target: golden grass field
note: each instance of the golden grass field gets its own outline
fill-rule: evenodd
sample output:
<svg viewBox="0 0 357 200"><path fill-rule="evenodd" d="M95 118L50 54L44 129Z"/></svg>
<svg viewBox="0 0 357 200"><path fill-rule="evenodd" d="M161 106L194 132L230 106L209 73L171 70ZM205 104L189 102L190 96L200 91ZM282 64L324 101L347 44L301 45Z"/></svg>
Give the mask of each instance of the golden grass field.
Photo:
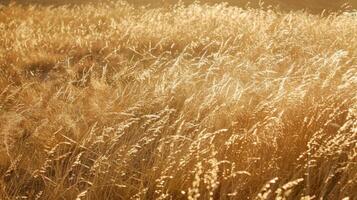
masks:
<svg viewBox="0 0 357 200"><path fill-rule="evenodd" d="M109 199L222 199L335 200L357 200L357 14L342 11L325 15L316 15L301 11L286 12L275 8L262 9L230 7L225 4L213 5L194 4L187 6L179 5L152 9L135 7L123 2L90 5L49 7L12 4L0 7L0 199L100 200Z"/></svg>
<svg viewBox="0 0 357 200"><path fill-rule="evenodd" d="M357 0L128 0L126 1L135 6L143 6L150 5L150 8L165 7L172 5L176 3L181 2L187 5L198 1L203 3L212 4L224 2L228 2L229 5L234 6L246 6L247 4L251 7L259 8L262 7L262 2L265 7L270 6L276 7L277 6L282 9L289 10L304 9L314 13L320 13L324 10L331 11L335 11L341 8L357 8ZM0 0L0 4L3 3L7 4L11 2L15 2L26 5L36 4L45 5L55 5L73 4L77 5L90 3L103 2L107 2L111 0Z"/></svg>

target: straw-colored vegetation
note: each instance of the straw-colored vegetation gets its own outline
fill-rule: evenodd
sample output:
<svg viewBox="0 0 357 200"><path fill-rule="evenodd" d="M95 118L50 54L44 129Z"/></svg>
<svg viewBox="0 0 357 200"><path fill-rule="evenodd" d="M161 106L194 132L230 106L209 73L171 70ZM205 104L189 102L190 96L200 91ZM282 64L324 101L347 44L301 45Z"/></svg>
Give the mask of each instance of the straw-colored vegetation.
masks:
<svg viewBox="0 0 357 200"><path fill-rule="evenodd" d="M299 11L287 13L271 10L230 7L222 4L213 6L196 5L157 9L134 8L123 3L72 7L23 7L15 5L0 7L0 199L217 199L357 199L357 175L357 17L350 13L337 13L326 16L314 15Z"/></svg>

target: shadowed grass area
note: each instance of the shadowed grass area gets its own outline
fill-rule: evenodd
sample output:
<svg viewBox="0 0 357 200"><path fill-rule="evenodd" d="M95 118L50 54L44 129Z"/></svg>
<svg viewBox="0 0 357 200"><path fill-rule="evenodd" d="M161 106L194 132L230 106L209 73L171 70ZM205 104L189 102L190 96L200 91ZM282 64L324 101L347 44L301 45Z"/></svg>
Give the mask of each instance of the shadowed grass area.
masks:
<svg viewBox="0 0 357 200"><path fill-rule="evenodd" d="M357 17L349 13L332 13L323 16L301 11L285 12L275 9L259 9L230 7L226 5L179 5L163 9L136 8L124 2L110 4L50 7L26 7L15 4L0 7L0 199L125 199L285 199L289 200L336 199L357 199L357 155L356 151L357 125Z"/></svg>

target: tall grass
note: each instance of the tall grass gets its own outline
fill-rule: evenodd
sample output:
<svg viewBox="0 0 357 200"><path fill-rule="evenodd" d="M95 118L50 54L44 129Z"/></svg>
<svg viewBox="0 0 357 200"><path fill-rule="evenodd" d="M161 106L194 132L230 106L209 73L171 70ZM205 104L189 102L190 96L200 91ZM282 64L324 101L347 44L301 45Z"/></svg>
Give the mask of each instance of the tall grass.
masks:
<svg viewBox="0 0 357 200"><path fill-rule="evenodd" d="M332 14L323 17L300 11L285 13L278 10L243 9L222 4L213 6L193 4L187 7L178 5L171 8L146 9L132 7L123 2L112 4L87 5L71 7L24 7L14 4L0 8L0 199L305 199L357 199L357 153L356 149L357 129L357 17L346 13Z"/></svg>
<svg viewBox="0 0 357 200"><path fill-rule="evenodd" d="M180 2L187 5L195 2L199 2L211 4L226 2L232 6L240 6L242 7L247 6L252 7L259 8L263 6L267 7L271 6L278 7L285 10L289 10L304 9L310 12L318 13L324 11L336 11L342 8L348 8L357 9L357 0L127 0L127 2L135 6L145 6L149 5L150 8L170 6L176 4ZM77 5L102 2L117 1L117 0L55 0L0 0L0 4L8 4L11 2L15 2L26 5L36 4L58 6L58 5L73 4Z"/></svg>

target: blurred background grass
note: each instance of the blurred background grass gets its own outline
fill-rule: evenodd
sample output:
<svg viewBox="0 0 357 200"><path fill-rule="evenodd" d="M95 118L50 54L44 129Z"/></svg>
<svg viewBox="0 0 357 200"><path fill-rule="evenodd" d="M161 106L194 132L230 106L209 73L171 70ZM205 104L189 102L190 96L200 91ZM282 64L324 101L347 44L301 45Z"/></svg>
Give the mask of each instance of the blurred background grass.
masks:
<svg viewBox="0 0 357 200"><path fill-rule="evenodd" d="M352 9L357 9L357 0L263 0L265 6L271 5L274 6L280 5L278 6L286 10L295 10L304 9L309 10L315 12L320 12L324 10L337 10L348 7ZM22 4L31 4L52 5L75 4L80 4L92 2L104 2L101 0L39 0L0 0L0 3L5 4L10 2L14 2ZM164 6L168 6L179 2L179 0L128 0L126 1L137 6L150 5L153 7ZM229 3L229 5L240 6L244 6L248 4L252 7L259 7L260 3L259 4L260 0L205 0L201 0L200 3L207 3L211 4L225 2ZM193 2L196 0L182 0L183 3L188 4Z"/></svg>

